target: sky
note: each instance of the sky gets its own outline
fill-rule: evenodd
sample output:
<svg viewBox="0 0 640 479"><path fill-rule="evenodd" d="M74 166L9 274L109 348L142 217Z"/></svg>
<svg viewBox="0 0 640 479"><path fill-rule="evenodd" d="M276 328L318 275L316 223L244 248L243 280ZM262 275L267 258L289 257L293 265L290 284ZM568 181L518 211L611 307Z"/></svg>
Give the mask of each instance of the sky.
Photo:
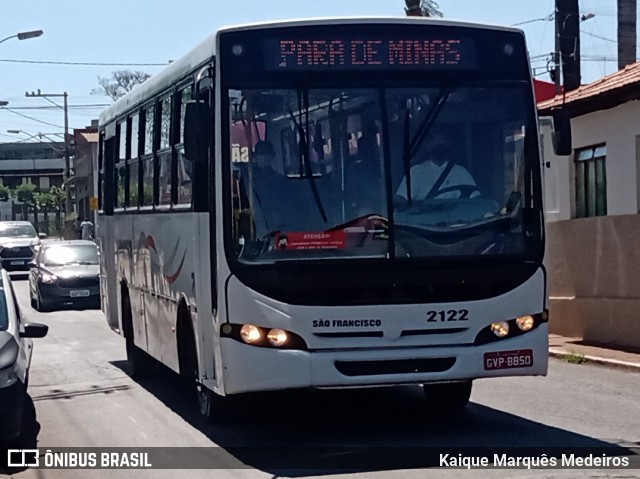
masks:
<svg viewBox="0 0 640 479"><path fill-rule="evenodd" d="M152 75L158 72L172 60L179 58L222 26L258 21L308 17L369 15L384 16L404 16L404 0L112 0L106 2L89 2L81 0L0 0L0 101L8 101L9 105L0 108L0 142L51 140L61 139L64 128L63 97L25 97L26 92L58 95L68 93L69 129L86 127L112 102L110 97L93 92L99 88L98 77L110 78L112 71L126 69L143 71ZM446 19L519 26L525 31L534 73L538 79L549 81L546 65L554 46L553 0L436 0ZM589 83L616 71L617 46L616 5L615 0L580 0L580 14L592 13L594 17L581 23L582 83ZM17 33L32 30L44 30L41 37L20 41L16 38L4 39ZM21 130L18 135L6 130Z"/></svg>

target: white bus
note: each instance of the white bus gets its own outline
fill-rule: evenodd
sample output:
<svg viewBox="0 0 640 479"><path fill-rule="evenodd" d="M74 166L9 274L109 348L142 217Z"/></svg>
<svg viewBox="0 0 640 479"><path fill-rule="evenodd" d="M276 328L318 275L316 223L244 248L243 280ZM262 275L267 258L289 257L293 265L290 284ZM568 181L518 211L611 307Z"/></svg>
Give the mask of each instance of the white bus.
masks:
<svg viewBox="0 0 640 479"><path fill-rule="evenodd" d="M541 164L536 109L524 34L517 29L421 18L362 18L289 21L224 28L107 109L100 117L99 241L102 265L103 309L110 327L124 336L132 376L146 372L153 358L196 382L201 412L210 419L221 397L250 392L302 388L340 388L420 384L431 403L447 409L466 406L474 378L543 375L547 373L548 327ZM446 155L446 163L432 163L436 155Z"/></svg>

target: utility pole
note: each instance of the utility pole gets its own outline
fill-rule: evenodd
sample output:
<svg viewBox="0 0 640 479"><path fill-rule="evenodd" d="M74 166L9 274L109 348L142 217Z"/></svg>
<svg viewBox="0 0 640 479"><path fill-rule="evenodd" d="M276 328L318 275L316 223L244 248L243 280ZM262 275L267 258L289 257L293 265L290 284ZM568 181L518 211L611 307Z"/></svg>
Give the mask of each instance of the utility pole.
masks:
<svg viewBox="0 0 640 479"><path fill-rule="evenodd" d="M628 65L636 62L636 48L637 26L636 16L637 10L637 0L618 0L617 4L618 8L618 70L622 69Z"/></svg>
<svg viewBox="0 0 640 479"><path fill-rule="evenodd" d="M556 35L556 57L557 63L555 83L558 93L560 80L566 91L574 90L580 87L581 80L580 65L580 46L579 25L580 21L578 0L555 0L556 9L555 13L556 25L555 33Z"/></svg>
<svg viewBox="0 0 640 479"><path fill-rule="evenodd" d="M59 94L41 93L40 88L36 92L26 92L25 96L29 98L36 97L42 97L46 98L53 97L63 97L64 123L64 142L65 144L64 149L65 169L64 176L65 198L65 216L69 215L71 211L70 177L71 177L69 140L68 135L68 96L67 92ZM58 107L60 106L54 103Z"/></svg>

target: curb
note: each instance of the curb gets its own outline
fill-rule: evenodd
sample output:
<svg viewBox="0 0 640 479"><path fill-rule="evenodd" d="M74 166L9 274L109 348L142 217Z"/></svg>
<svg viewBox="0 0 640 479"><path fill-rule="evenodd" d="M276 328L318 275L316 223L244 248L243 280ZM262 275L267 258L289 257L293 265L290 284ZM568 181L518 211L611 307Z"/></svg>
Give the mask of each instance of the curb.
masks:
<svg viewBox="0 0 640 479"><path fill-rule="evenodd" d="M582 355L586 363L587 362L594 363L614 367L632 370L640 372L640 363L619 360L615 359L589 355ZM549 348L549 356L562 359L566 356L572 354L578 354L580 353L572 352L558 348Z"/></svg>

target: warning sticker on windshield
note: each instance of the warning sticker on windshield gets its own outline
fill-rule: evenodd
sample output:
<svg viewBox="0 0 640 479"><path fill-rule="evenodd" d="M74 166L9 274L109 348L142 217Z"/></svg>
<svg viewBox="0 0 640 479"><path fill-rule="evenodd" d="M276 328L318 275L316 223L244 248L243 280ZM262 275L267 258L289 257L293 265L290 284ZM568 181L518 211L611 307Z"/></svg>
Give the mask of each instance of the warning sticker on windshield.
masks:
<svg viewBox="0 0 640 479"><path fill-rule="evenodd" d="M320 232L294 232L278 234L276 238L276 248L282 250L299 250L322 249L340 249L345 247L345 234L343 230L338 231Z"/></svg>

